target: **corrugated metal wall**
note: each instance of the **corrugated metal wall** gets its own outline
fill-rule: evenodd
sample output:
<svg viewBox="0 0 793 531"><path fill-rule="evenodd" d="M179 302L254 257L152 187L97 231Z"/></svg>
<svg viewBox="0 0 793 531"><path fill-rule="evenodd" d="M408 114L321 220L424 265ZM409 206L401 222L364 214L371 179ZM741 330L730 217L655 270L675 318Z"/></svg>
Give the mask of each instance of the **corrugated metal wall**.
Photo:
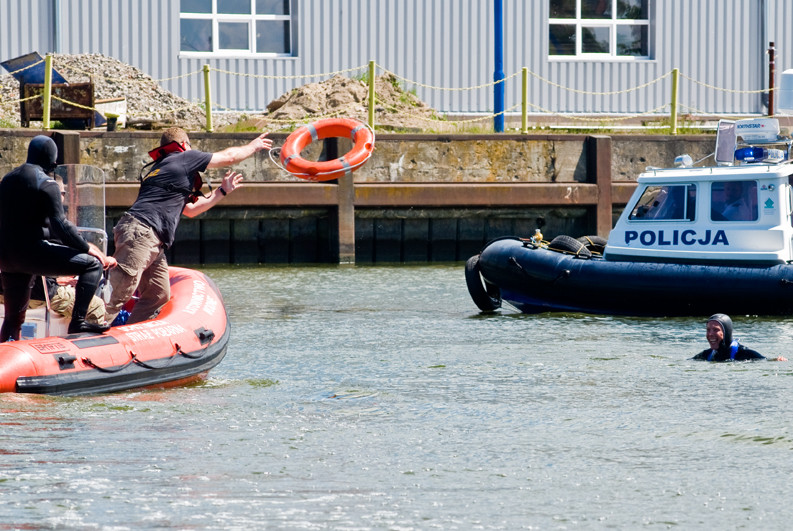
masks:
<svg viewBox="0 0 793 531"><path fill-rule="evenodd" d="M546 40L538 39L539 45L532 43L526 47L525 64L532 71L563 86L591 92L625 91L660 78L675 68L680 70L679 96L680 112L688 110L723 113L761 113L761 95L712 89L708 85L732 91L748 91L766 88L767 74L766 50L768 42L761 43L761 0L662 0L653 2L651 20L652 61L612 61L548 60ZM671 77L667 77L646 88L613 95L589 95L551 87L546 83L533 78L530 84L530 94L541 93L541 105L549 110L575 112L612 112L641 113L666 105L665 112L669 111L671 99ZM532 2L534 19L541 21L536 30L541 32L548 15L545 2ZM768 0L772 4L788 11L788 23L793 22L789 15L790 2ZM781 34L782 22L777 19L776 23ZM792 65L789 58L785 62L788 68ZM518 68L520 64L511 64L511 68Z"/></svg>
<svg viewBox="0 0 793 531"><path fill-rule="evenodd" d="M762 22L758 8L759 1L737 1L707 0L695 2L676 0L658 4L659 44L667 43L667 50L658 61L664 71L677 67L686 77L681 79L679 96L681 105L709 112L734 109L746 112L760 112L760 95L731 92L711 89L702 84L736 90L759 90L764 88L765 48L760 41Z"/></svg>
<svg viewBox="0 0 793 531"><path fill-rule="evenodd" d="M48 50L52 48L51 35L51 27L52 2L43 1L4 0L0 2L0 61L4 61L41 48Z"/></svg>
<svg viewBox="0 0 793 531"><path fill-rule="evenodd" d="M324 79L311 74L329 73L367 65L370 58L383 68L414 82L404 84L432 107L444 112L463 113L493 112L494 28L492 1L469 0L293 0L296 57L264 59L196 59L179 57L179 0L1 0L0 5L0 60L30 52L102 53L138 67L157 80L200 71L205 62L213 68L249 76L212 72L213 101L223 108L261 110L274 99L294 87ZM504 0L505 75L512 76L505 85L505 104L508 109L520 101L520 70L524 66L537 75L529 78L530 110L566 113L610 112L641 113L666 105L664 112L669 110L671 81L668 77L641 90L627 90L661 77L677 66L681 71L680 92L681 112L762 113L761 95L712 89L708 85L736 91L761 90L767 85L766 49L769 41L777 41L777 71L793 67L788 33L793 22L793 2L785 0L660 0L652 2L652 61L548 60L547 34L548 3L544 0ZM190 100L203 100L203 76L197 74L161 83L164 87ZM537 76L578 91L597 92L624 91L610 96L569 91L540 80ZM55 43L53 13L58 13L60 40ZM767 24L762 20L762 4L767 4ZM365 74L364 69L346 73L350 76ZM273 79L250 76L281 76ZM485 86L471 90L452 89Z"/></svg>

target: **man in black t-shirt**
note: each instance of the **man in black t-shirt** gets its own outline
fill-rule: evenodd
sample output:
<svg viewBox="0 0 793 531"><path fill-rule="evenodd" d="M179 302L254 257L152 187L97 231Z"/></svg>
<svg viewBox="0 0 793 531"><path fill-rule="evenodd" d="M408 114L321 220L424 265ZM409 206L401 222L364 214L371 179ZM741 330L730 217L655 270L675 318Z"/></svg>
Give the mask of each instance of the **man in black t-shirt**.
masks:
<svg viewBox="0 0 793 531"><path fill-rule="evenodd" d="M115 257L119 264L109 275L111 290L110 299L106 306L106 320L112 322L127 301L138 291L138 298L127 323L134 323L154 318L162 307L170 298L170 285L165 251L172 245L181 215L193 217L205 212L242 185L242 175L231 170L226 173L220 186L208 196L194 194L194 182L198 173L210 168L227 167L240 162L260 151L272 148L272 141L262 134L246 145L233 147L214 153L192 150L186 130L174 127L163 132L160 143L161 148L155 163L142 179L137 199L114 228Z"/></svg>
<svg viewBox="0 0 793 531"><path fill-rule="evenodd" d="M14 169L0 181L0 267L4 298L5 315L0 333L0 341L19 340L22 325L25 319L35 276L77 275L75 301L71 321L68 328L69 333L100 333L108 329L104 326L85 322L87 309L101 279L103 268L114 266L115 260L107 257L97 248L88 244L65 216L61 199L61 188L50 175L56 167L57 147L49 136L40 135L33 138L29 146L26 163ZM57 238L59 243L48 241L50 237Z"/></svg>

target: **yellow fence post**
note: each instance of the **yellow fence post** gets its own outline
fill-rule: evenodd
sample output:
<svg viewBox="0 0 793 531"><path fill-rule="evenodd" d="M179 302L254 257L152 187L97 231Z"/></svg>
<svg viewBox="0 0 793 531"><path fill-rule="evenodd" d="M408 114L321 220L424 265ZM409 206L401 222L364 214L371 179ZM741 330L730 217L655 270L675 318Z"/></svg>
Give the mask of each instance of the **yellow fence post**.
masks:
<svg viewBox="0 0 793 531"><path fill-rule="evenodd" d="M522 101L522 119L521 134L528 134L528 123L527 119L528 105L528 71L527 67L522 67L522 93L521 97Z"/></svg>
<svg viewBox="0 0 793 531"><path fill-rule="evenodd" d="M375 61L371 59L369 63L368 80L369 85L368 112L368 124L373 130L375 126Z"/></svg>
<svg viewBox="0 0 793 531"><path fill-rule="evenodd" d="M675 67L672 71L672 84L671 107L671 134L676 136L677 132L677 122L678 100L678 85L679 69Z"/></svg>
<svg viewBox="0 0 793 531"><path fill-rule="evenodd" d="M51 101L52 87L52 56L48 54L45 57L45 66L44 87L42 107L43 111L42 121L44 130L50 130Z"/></svg>
<svg viewBox="0 0 793 531"><path fill-rule="evenodd" d="M204 64L203 68L205 91L205 102L206 124L206 132L212 132L213 130L211 109L212 105L211 101L210 78L210 68L208 64Z"/></svg>

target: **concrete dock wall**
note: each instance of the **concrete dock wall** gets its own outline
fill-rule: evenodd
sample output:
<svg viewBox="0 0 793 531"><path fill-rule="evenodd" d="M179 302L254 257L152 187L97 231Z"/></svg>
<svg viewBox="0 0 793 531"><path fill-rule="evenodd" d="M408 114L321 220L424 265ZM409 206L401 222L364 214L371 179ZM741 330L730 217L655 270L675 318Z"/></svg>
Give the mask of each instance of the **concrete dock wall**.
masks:
<svg viewBox="0 0 793 531"><path fill-rule="evenodd" d="M648 166L668 167L676 156L687 152L695 161L713 152L713 136L491 135L424 135L378 134L373 157L350 178L331 183L311 183L295 178L277 167L266 153L260 153L234 167L245 175L245 185L210 211L194 219L182 219L169 259L176 264L226 263L381 262L422 262L463 260L476 253L489 239L505 235L531 236L541 218L546 240L558 234L606 236L634 189L636 176ZM136 197L140 167L148 160L147 152L159 143L159 132L76 132L53 132L64 162L93 165L104 169L107 181L107 229L112 238L112 226ZM24 161L27 145L36 131L2 130L0 134L0 172L4 174ZM212 152L250 141L256 134L191 133L192 147ZM205 176L217 187L224 172L210 169ZM325 148L344 153L350 144L342 140ZM305 158L319 157L323 144L311 145ZM272 134L276 146L283 144L286 134Z"/></svg>

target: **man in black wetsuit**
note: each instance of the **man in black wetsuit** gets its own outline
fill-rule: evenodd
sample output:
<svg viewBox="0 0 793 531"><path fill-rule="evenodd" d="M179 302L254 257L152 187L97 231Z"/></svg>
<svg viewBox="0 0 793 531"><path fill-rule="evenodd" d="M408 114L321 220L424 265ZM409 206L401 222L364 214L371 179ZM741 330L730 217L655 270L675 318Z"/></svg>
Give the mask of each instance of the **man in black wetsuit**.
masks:
<svg viewBox="0 0 793 531"><path fill-rule="evenodd" d="M711 348L702 351L691 359L719 362L726 361L741 361L767 358L754 350L750 349L733 339L733 325L730 317L725 314L715 314L707 320L706 337ZM770 360L783 361L788 361L782 356Z"/></svg>
<svg viewBox="0 0 793 531"><path fill-rule="evenodd" d="M57 147L51 138L40 134L32 140L28 149L27 162L7 174L0 182L0 274L4 295L5 316L0 332L0 342L19 339L30 299L32 284L36 276L78 275L72 320L68 328L69 333L102 333L108 326L87 323L85 319L88 307L101 279L104 267L113 267L115 260L106 256L97 248L88 244L64 215L60 187L50 175L56 167ZM47 240L48 236L58 239L62 244L53 243Z"/></svg>

